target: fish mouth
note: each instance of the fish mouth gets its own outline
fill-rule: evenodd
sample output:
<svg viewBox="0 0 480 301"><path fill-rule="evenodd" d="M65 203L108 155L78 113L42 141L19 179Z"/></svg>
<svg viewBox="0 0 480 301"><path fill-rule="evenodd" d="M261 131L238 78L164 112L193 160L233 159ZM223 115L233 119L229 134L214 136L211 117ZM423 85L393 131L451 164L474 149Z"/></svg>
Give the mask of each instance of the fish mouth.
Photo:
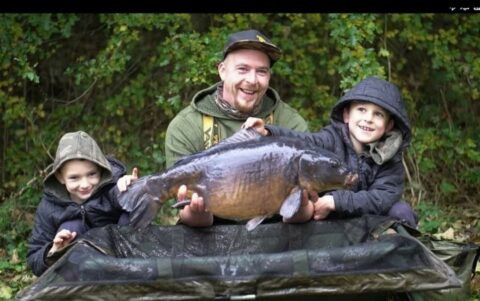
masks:
<svg viewBox="0 0 480 301"><path fill-rule="evenodd" d="M345 183L344 181L345 186L350 187L355 186L353 185L357 184L359 177L357 173L350 173L346 176Z"/></svg>

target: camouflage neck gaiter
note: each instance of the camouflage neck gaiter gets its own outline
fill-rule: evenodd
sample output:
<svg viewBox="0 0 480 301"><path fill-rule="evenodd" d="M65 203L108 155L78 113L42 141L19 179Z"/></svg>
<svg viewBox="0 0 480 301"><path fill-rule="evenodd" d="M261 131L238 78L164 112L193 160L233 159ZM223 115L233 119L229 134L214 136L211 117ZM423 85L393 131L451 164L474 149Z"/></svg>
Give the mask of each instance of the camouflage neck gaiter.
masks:
<svg viewBox="0 0 480 301"><path fill-rule="evenodd" d="M260 112L261 108L261 102L254 107L252 111L252 112L247 113L243 112L241 112L235 108L223 98L223 82L218 85L217 90L215 101L220 110L228 116L233 118L236 119L245 119L251 116L255 116Z"/></svg>
<svg viewBox="0 0 480 301"><path fill-rule="evenodd" d="M399 130L395 129L384 135L381 139L369 144L364 145L364 152L366 156L370 156L376 164L381 165L383 164L395 156L399 150L403 141L402 134Z"/></svg>

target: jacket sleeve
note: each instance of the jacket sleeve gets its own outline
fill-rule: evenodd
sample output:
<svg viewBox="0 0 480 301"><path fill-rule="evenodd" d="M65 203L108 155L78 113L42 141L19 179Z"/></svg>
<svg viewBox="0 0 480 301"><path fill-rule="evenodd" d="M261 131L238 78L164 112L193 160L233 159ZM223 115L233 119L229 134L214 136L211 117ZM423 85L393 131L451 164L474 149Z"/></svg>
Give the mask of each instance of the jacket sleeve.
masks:
<svg viewBox="0 0 480 301"><path fill-rule="evenodd" d="M302 132L296 131L282 127L275 126L271 125L266 125L265 128L269 130L270 134L273 136L285 136L300 139L317 146L328 150L333 151L336 145L334 137L329 130L325 128L315 133Z"/></svg>
<svg viewBox="0 0 480 301"><path fill-rule="evenodd" d="M171 121L166 131L165 144L166 168L170 167L177 161L183 157L203 150L203 136L201 123L201 115L198 116L191 114L186 116L178 115ZM196 121L200 122L197 125ZM195 120L199 118L200 120Z"/></svg>
<svg viewBox="0 0 480 301"><path fill-rule="evenodd" d="M339 216L348 217L360 216L366 214L386 215L395 202L400 201L404 188L404 169L399 155L385 164L381 166L372 183L366 190L362 190L355 192L347 190L339 190L330 192L333 196L335 204L335 211Z"/></svg>
<svg viewBox="0 0 480 301"><path fill-rule="evenodd" d="M284 102L280 102L279 107L275 110L274 115L274 124L281 127L301 132L307 132L309 131L307 122L305 120L297 111Z"/></svg>
<svg viewBox="0 0 480 301"><path fill-rule="evenodd" d="M40 276L48 267L45 261L46 256L52 245L57 230L54 224L49 218L53 210L49 209L44 200L38 206L36 214L31 237L28 242L27 262L32 271L36 276Z"/></svg>

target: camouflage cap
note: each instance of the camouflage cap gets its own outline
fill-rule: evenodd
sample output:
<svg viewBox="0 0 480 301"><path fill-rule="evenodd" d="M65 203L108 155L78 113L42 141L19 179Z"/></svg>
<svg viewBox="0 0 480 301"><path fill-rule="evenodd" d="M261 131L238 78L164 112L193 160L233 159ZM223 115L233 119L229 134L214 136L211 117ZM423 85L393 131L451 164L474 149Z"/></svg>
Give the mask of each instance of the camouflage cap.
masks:
<svg viewBox="0 0 480 301"><path fill-rule="evenodd" d="M242 49L252 49L261 51L265 53L270 59L271 65L278 61L282 53L279 47L270 41L271 40L258 31L251 29L253 30L242 31L234 33L229 36L227 41L224 47L223 54L223 58L225 59L227 55L231 52L235 50Z"/></svg>

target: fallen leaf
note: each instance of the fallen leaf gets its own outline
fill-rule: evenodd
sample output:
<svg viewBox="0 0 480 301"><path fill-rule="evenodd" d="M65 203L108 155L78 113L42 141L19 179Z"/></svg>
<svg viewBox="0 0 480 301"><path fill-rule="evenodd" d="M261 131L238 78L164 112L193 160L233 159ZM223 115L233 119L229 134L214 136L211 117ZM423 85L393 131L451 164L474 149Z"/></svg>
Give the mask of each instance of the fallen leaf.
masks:
<svg viewBox="0 0 480 301"><path fill-rule="evenodd" d="M0 299L3 300L9 300L13 297L12 293L12 289L9 287L3 284L0 284Z"/></svg>
<svg viewBox="0 0 480 301"><path fill-rule="evenodd" d="M434 237L440 240L444 239L447 240L454 240L455 236L455 232L453 228L451 227L449 227L445 232L441 233L434 234Z"/></svg>
<svg viewBox="0 0 480 301"><path fill-rule="evenodd" d="M16 264L20 262L20 259L19 258L17 249L14 249L10 261L12 264Z"/></svg>

